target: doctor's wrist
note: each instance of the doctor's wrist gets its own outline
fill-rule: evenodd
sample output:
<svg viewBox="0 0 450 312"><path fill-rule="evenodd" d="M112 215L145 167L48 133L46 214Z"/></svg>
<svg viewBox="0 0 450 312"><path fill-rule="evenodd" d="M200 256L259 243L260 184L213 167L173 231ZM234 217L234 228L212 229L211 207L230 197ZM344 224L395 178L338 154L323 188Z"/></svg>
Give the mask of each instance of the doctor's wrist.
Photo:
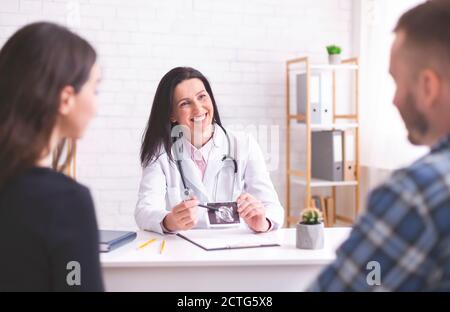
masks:
<svg viewBox="0 0 450 312"><path fill-rule="evenodd" d="M177 231L176 224L171 220L173 216L172 217L172 213L168 213L164 218L162 222L163 227L169 232L175 232Z"/></svg>
<svg viewBox="0 0 450 312"><path fill-rule="evenodd" d="M264 233L270 231L272 227L272 225L271 221L267 218L265 218L263 222L265 223L260 227L258 229L254 229L252 230L258 233Z"/></svg>

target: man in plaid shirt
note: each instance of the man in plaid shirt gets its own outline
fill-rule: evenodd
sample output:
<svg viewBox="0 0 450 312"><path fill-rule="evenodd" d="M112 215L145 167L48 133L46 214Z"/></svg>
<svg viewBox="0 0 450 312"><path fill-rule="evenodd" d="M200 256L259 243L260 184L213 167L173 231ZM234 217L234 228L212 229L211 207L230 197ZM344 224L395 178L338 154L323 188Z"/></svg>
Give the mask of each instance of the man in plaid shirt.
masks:
<svg viewBox="0 0 450 312"><path fill-rule="evenodd" d="M322 272L315 283L309 289L313 291L450 291L450 0L431 0L420 5L405 13L400 19L394 31L396 36L391 51L390 72L396 84L394 103L400 113L408 131L408 139L414 144L431 146L430 153L406 168L394 172L390 179L372 192L368 201L367 212L359 218L349 237L337 251L337 259Z"/></svg>

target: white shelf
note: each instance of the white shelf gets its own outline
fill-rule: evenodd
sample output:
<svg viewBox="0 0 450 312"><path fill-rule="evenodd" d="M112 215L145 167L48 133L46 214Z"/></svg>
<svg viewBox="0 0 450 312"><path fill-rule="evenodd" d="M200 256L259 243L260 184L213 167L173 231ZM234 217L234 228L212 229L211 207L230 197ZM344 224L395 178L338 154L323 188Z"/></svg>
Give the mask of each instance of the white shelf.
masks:
<svg viewBox="0 0 450 312"><path fill-rule="evenodd" d="M338 130L354 129L359 127L359 123L337 123L333 124L311 124L311 130L314 131L333 130L333 129ZM290 127L293 128L300 127L304 127L307 125L304 123L291 123Z"/></svg>
<svg viewBox="0 0 450 312"><path fill-rule="evenodd" d="M310 64L310 70L321 70L325 71L338 70L358 70L360 66L353 64L340 64L336 65L324 64ZM303 64L301 65L291 65L289 72L290 73L297 74L303 73L307 72Z"/></svg>
<svg viewBox="0 0 450 312"><path fill-rule="evenodd" d="M341 69L348 70L355 70L359 68L359 66L354 64L340 64L336 65L324 64L313 64L309 66L312 69L332 70L343 70Z"/></svg>
<svg viewBox="0 0 450 312"><path fill-rule="evenodd" d="M360 127L358 123L336 123L334 124L311 124L311 130L315 131L318 130L330 130L334 129L339 130L344 130L349 129L356 128Z"/></svg>
<svg viewBox="0 0 450 312"><path fill-rule="evenodd" d="M343 186L357 186L359 182L355 181L331 181L323 180L312 178L311 181L311 187L322 187ZM302 177L292 177L290 182L304 186L306 186L306 179Z"/></svg>

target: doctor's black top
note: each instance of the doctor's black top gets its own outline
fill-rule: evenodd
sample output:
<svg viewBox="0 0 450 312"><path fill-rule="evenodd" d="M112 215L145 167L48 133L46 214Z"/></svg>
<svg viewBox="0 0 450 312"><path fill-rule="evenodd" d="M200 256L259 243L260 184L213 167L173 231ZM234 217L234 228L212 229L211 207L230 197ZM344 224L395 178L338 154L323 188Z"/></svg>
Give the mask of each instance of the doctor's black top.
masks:
<svg viewBox="0 0 450 312"><path fill-rule="evenodd" d="M66 176L47 168L32 168L20 177L10 180L0 191L0 292L5 291L103 291L103 286L99 261L98 232L93 203L88 189Z"/></svg>

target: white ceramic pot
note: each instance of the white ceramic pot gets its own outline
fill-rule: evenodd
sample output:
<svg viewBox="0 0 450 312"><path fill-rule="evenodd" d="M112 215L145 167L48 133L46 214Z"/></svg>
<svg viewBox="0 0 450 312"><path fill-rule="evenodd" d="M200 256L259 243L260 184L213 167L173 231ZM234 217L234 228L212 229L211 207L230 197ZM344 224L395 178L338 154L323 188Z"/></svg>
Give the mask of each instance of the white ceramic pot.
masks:
<svg viewBox="0 0 450 312"><path fill-rule="evenodd" d="M339 54L329 54L328 56L329 64L336 65L341 63L341 55Z"/></svg>
<svg viewBox="0 0 450 312"><path fill-rule="evenodd" d="M323 223L311 225L309 224L302 224L300 223L296 225L296 247L300 249L322 249L324 245L324 227Z"/></svg>

